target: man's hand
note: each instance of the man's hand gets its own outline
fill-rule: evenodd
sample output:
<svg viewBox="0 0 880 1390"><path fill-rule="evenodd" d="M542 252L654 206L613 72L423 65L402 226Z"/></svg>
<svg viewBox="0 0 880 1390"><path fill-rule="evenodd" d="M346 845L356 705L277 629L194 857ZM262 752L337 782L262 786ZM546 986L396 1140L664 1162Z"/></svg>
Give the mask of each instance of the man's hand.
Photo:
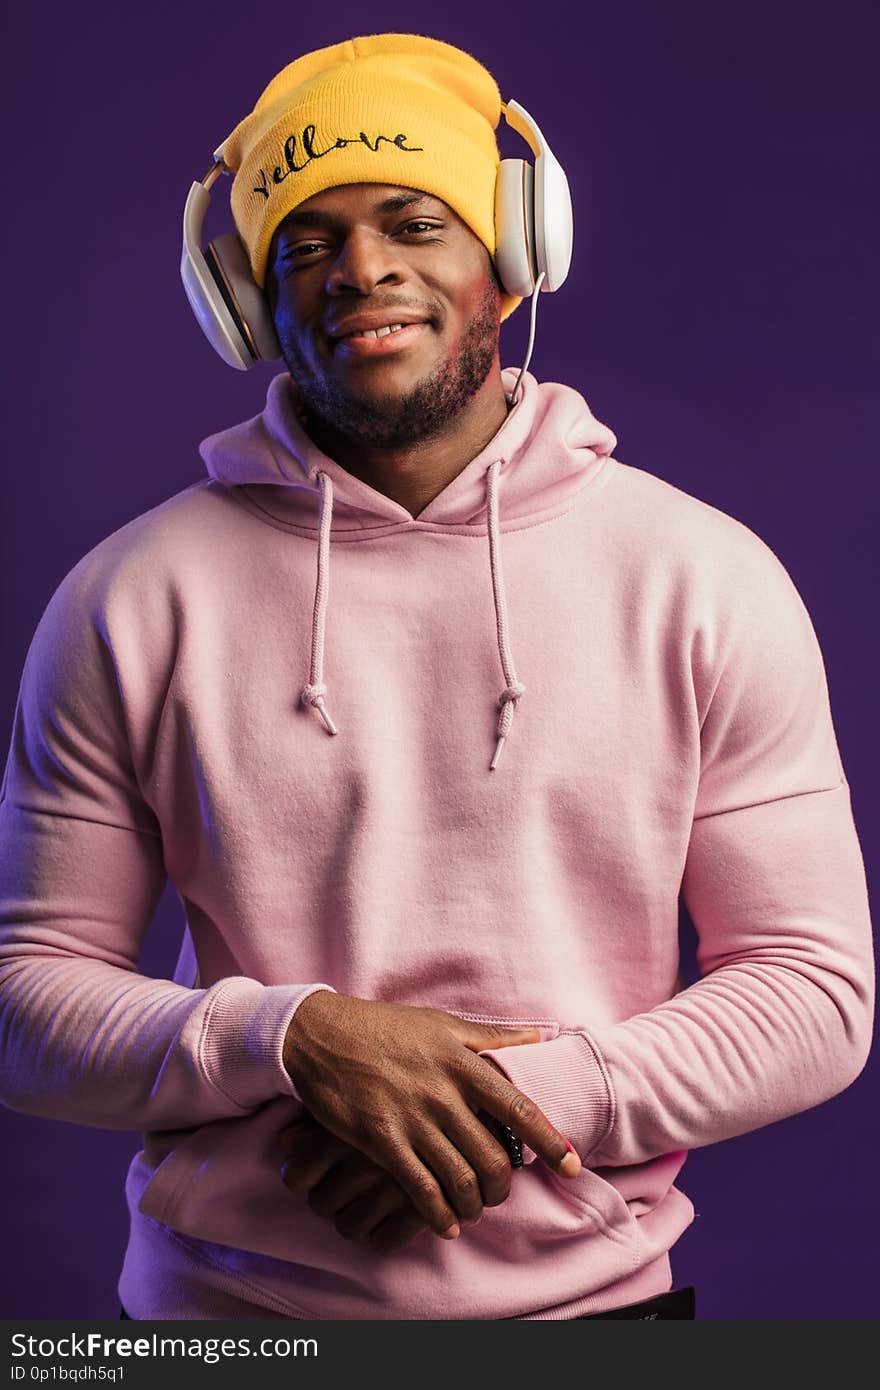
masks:
<svg viewBox="0 0 880 1390"><path fill-rule="evenodd" d="M430 1226L389 1173L357 1149L334 1136L311 1116L307 1115L279 1134L282 1152L287 1156L281 1170L284 1183L292 1192L308 1193L308 1205L318 1214L332 1220L337 1232L347 1239L366 1241L377 1251L389 1252L400 1249Z"/></svg>
<svg viewBox="0 0 880 1390"><path fill-rule="evenodd" d="M368 1242L376 1251L389 1252L401 1249L430 1226L388 1172L358 1150L333 1135L311 1116L307 1114L278 1134L283 1157L282 1176L285 1185L293 1192L308 1193L308 1205L317 1213L332 1220L336 1229L344 1238ZM492 1058L485 1058L496 1070L501 1071Z"/></svg>
<svg viewBox="0 0 880 1390"><path fill-rule="evenodd" d="M459 1234L459 1221L477 1221L485 1205L498 1205L510 1195L511 1171L506 1152L475 1115L481 1107L507 1125L561 1176L577 1176L581 1161L543 1113L487 1059L475 1055L482 1049L540 1041L538 1029L509 1029L467 1022L441 1010L364 1000L321 989L308 996L296 1010L284 1041L284 1063L307 1110L325 1129L387 1172L431 1229L452 1239Z"/></svg>

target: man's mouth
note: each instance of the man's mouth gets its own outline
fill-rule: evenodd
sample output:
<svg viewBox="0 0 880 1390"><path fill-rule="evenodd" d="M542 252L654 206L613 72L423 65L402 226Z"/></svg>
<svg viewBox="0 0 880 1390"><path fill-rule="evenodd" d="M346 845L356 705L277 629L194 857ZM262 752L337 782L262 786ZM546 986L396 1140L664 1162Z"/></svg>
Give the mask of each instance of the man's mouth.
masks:
<svg viewBox="0 0 880 1390"><path fill-rule="evenodd" d="M394 324L368 329L359 329L336 339L332 339L334 354L341 357L365 359L396 354L419 342L431 326L426 320L401 324Z"/></svg>
<svg viewBox="0 0 880 1390"><path fill-rule="evenodd" d="M361 337L381 337L400 330L407 325L397 323L383 327L372 329L357 330L349 334L343 335L342 341L346 338Z"/></svg>
<svg viewBox="0 0 880 1390"><path fill-rule="evenodd" d="M416 323L423 323L430 320L430 316L418 314L414 315L402 305L400 315L394 313L395 306L390 305L385 308L377 306L365 307L354 313L352 305L347 312L341 309L334 322L329 314L325 329L327 337L333 341L355 336L386 336L392 332L398 332Z"/></svg>

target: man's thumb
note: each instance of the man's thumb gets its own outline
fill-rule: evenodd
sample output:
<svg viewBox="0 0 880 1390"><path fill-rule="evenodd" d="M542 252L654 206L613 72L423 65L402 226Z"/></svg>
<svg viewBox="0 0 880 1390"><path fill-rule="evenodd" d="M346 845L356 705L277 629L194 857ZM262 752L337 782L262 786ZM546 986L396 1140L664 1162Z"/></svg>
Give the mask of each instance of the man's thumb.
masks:
<svg viewBox="0 0 880 1390"><path fill-rule="evenodd" d="M533 1027L505 1027L501 1025L487 1025L467 1022L462 1024L462 1032L456 1031L460 1041L470 1049L476 1052L492 1048L540 1042L540 1031Z"/></svg>

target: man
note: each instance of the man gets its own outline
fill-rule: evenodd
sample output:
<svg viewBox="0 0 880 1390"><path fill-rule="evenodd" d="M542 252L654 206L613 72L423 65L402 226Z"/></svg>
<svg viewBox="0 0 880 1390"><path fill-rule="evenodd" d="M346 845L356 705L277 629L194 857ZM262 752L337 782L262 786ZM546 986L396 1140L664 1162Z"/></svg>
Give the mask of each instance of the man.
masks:
<svg viewBox="0 0 880 1390"><path fill-rule="evenodd" d="M129 1317L538 1318L693 1316L672 1285L670 1253L695 1211L675 1182L688 1152L817 1105L854 1081L870 1049L874 985L866 883L817 640L801 599L777 557L744 525L612 455L616 440L574 388L524 375L499 367L498 323L516 307L494 273L491 219L500 95L492 77L469 55L421 35L372 35L299 58L276 76L224 147L237 171L231 202L257 285L265 289L288 370L272 378L263 412L202 442L209 476L116 532L81 560L53 594L27 656L4 786L0 1008L6 1048L3 1102L28 1113L145 1132L125 1185L133 1224L118 1291ZM138 947L168 875L185 905L187 932L173 983L137 976ZM682 989L676 929L679 891L698 930L701 980Z"/></svg>

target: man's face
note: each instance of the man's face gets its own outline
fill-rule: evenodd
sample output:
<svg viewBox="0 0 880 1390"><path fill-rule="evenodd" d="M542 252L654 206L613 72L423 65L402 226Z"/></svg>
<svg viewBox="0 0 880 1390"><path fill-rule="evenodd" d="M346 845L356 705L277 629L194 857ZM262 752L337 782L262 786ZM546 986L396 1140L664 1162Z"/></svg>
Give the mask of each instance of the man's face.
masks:
<svg viewBox="0 0 880 1390"><path fill-rule="evenodd" d="M331 188L304 201L276 228L268 253L266 291L286 366L310 415L345 434L375 445L403 444L441 432L481 388L498 362L501 288L488 251L461 218L441 199L418 190L385 184L357 183ZM410 326L380 337L341 337L353 329L403 322Z"/></svg>

